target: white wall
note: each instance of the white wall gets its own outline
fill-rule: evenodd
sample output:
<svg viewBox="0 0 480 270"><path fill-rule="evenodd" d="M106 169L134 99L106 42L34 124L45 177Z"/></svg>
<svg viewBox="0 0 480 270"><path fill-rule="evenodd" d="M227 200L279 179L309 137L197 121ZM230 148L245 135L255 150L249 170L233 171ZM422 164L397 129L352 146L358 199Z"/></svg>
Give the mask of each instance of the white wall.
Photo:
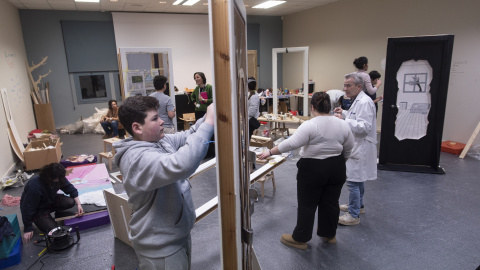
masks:
<svg viewBox="0 0 480 270"><path fill-rule="evenodd" d="M160 48L172 48L173 73L175 86L180 90L184 90L184 88L195 88L196 85L192 75L196 72L204 72L208 83L213 85L212 68L210 54L208 15L186 14L162 14L140 13L112 13L117 50L124 47L143 48L141 47Z"/></svg>
<svg viewBox="0 0 480 270"><path fill-rule="evenodd" d="M342 88L344 74L354 71L353 63L354 57L365 56L369 58L369 70L376 70L385 76L384 63L388 37L453 34L455 37L444 130L442 140L452 140L466 143L480 120L479 92L480 56L480 17L477 13L480 9L480 1L464 0L342 0L336 2L284 17L284 32L283 39L284 47L303 46L310 46L309 77L315 81L315 91L322 91ZM301 69L295 68L302 65L301 58L286 54L284 58L284 87L295 88L301 85ZM379 111L378 123L381 123L381 111ZM383 85L378 92L383 95ZM479 135L476 142L480 142Z"/></svg>
<svg viewBox="0 0 480 270"><path fill-rule="evenodd" d="M6 88L14 121L21 139L22 143L27 143L27 136L30 131L36 127L30 95L30 88L25 65L26 55L19 16L17 8L7 1L0 1L0 37L1 35L0 50L1 54L0 59L0 88ZM3 177L11 171L18 160L11 147L7 132L7 119L4 112L3 103L0 103L0 148L3 152L0 156L0 177Z"/></svg>

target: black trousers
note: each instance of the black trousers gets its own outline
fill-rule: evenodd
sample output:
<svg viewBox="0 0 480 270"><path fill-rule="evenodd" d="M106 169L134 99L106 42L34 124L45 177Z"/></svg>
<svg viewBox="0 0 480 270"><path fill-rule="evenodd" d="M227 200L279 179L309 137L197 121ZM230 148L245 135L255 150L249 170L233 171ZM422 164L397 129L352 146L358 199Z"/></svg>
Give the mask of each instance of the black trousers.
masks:
<svg viewBox="0 0 480 270"><path fill-rule="evenodd" d="M42 209L36 214L34 216L32 220L38 229L45 233L47 233L58 226L55 220L50 213L56 211L64 210L72 208L75 204L74 199L61 194L57 194L53 205L46 209Z"/></svg>
<svg viewBox="0 0 480 270"><path fill-rule="evenodd" d="M298 173L297 174L297 199L298 203L297 216L297 223L292 236L294 240L301 242L308 242L312 237L315 214L318 207L318 226L317 235L321 237L328 237L330 238L335 236L339 217L339 199L342 187L346 180L346 169L344 157L341 155L321 160L320 159L302 158L297 162Z"/></svg>

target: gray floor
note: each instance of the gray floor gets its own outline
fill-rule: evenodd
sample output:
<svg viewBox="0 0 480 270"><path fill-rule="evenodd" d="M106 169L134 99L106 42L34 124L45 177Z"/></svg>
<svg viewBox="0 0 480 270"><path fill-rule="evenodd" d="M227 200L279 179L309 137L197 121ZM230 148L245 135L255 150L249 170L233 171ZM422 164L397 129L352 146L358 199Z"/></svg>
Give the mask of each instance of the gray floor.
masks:
<svg viewBox="0 0 480 270"><path fill-rule="evenodd" d="M339 227L337 231L338 244L323 244L315 234L309 244L309 249L302 251L287 247L280 242L281 233L292 233L296 218L296 162L299 156L295 156L275 170L277 188L273 191L272 184L266 183L265 197L257 202L252 220L254 235L254 247L262 269L476 269L480 264L480 212L478 190L480 190L479 167L480 161L468 157L463 160L454 155L442 152L441 165L446 171L446 175L419 174L402 172L378 171L378 181L371 181L366 184L365 206L366 214L361 216L361 224L353 227ZM110 224L81 232L80 242L65 252L46 255L37 260L43 248L29 243L24 245L21 264L8 269L26 269L32 265L33 269L65 269L109 269L113 264L118 269L137 269L138 261L134 252L129 246L114 238ZM218 212L215 211L196 225L192 232L193 246L192 269L221 269ZM97 154L103 150L101 135L95 134L61 135L63 157L78 154ZM211 170L192 180L194 203L198 207L216 195L216 185L215 170ZM19 208L2 206L1 215L17 213L21 223ZM23 188L13 188L0 191L1 198L6 193L15 196L20 196ZM341 204L347 202L348 193L344 187L340 200ZM115 185L115 190L121 193L122 185ZM111 172L119 170L115 166ZM38 239L38 231L33 238Z"/></svg>

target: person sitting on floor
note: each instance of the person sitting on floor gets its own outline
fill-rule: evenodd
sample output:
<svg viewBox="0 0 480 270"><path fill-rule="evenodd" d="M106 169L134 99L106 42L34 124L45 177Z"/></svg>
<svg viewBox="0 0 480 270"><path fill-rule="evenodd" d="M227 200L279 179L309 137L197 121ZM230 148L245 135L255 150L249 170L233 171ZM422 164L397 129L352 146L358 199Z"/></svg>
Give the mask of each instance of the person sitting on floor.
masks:
<svg viewBox="0 0 480 270"><path fill-rule="evenodd" d="M118 137L118 128L119 124L118 111L117 102L114 100L109 100L108 105L109 109L107 115L103 116L100 123L106 134L106 135L103 136L103 139L106 139L114 137Z"/></svg>
<svg viewBox="0 0 480 270"><path fill-rule="evenodd" d="M51 215L51 212L70 209L77 203L78 211L75 216L82 216L84 212L79 199L77 189L65 178L66 170L60 163L52 163L43 167L38 175L30 179L25 186L21 197L20 206L24 228L24 232L23 239L27 244L33 236L33 228L32 221L44 234L59 226ZM58 190L62 190L66 194L70 196L70 198L62 194L57 194Z"/></svg>

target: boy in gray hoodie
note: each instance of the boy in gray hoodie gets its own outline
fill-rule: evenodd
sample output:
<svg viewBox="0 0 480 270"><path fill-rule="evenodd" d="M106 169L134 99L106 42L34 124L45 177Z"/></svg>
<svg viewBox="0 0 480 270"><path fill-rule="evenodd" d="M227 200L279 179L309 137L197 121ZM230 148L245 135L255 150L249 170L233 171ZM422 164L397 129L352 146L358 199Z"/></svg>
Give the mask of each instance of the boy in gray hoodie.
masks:
<svg viewBox="0 0 480 270"><path fill-rule="evenodd" d="M197 121L189 130L172 134L163 134L163 122L158 115L158 101L155 97L139 96L127 98L119 109L119 119L131 137L114 144L116 151L114 161L119 167L124 180L124 187L129 197L128 202L133 211L132 218L129 224L131 232L129 236L140 263L140 269L189 269L191 260L191 241L190 232L193 227L196 217L192 199L188 177L195 171L206 154L209 140L213 134L214 126L214 106L210 105L205 116Z"/></svg>

